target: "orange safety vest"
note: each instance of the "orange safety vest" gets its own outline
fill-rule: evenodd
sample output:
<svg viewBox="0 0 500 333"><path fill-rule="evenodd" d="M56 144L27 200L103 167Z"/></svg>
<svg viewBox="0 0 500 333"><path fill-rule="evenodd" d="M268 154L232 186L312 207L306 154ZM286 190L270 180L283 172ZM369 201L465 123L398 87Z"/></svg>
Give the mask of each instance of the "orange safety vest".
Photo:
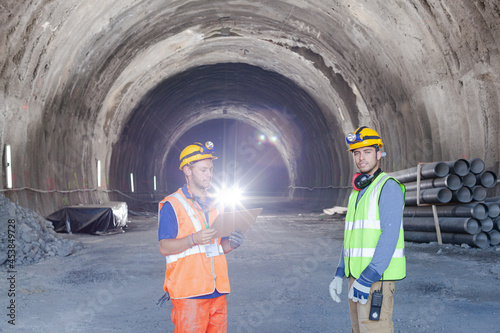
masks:
<svg viewBox="0 0 500 333"><path fill-rule="evenodd" d="M171 298L176 299L188 298L211 294L216 290L221 293L230 293L230 288L227 264L223 250L220 244L220 239L210 241L212 245L214 243L218 245L220 255L212 257L206 257L205 245L196 245L180 253L166 256L166 270L164 284L164 292L168 291ZM179 239L206 228L204 214L199 207L195 207L192 200L186 198L181 189L163 199L159 204L158 220L160 220L160 211L166 201L170 202L176 214L178 225L178 234L176 238ZM218 207L211 207L209 213L209 226L213 223L219 212Z"/></svg>

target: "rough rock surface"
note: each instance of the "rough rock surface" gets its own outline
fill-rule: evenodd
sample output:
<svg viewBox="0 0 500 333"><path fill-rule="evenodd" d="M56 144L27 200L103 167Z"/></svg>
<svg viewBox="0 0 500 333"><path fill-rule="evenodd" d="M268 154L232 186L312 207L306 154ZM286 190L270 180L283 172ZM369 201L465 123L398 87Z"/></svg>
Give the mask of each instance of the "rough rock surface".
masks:
<svg viewBox="0 0 500 333"><path fill-rule="evenodd" d="M345 150L345 135L363 124L377 129L383 137L385 153L383 170L391 171L414 167L419 162L481 157L490 169L500 172L500 149L497 132L500 125L500 9L498 0L392 0L355 1L323 0L223 0L130 1L70 0L36 1L1 0L0 11L0 159L5 159L4 145L12 145L13 188L29 187L38 191L8 191L8 198L45 215L64 205L126 199L118 190L135 199L149 199L160 191L166 195L178 189L169 161L177 161L185 133L212 138L219 154L225 142L227 152L242 152L237 167L228 156L226 166L220 154L215 170L238 170L263 183L270 167L255 167L263 153L255 137L246 135L258 131L277 139L273 155L280 157L284 180L272 188L298 200L342 205L348 194L337 186L348 186L355 165ZM233 121L238 125L222 140L225 121ZM135 176L135 192L131 188L130 173ZM0 177L0 188L5 188L5 177ZM152 190L155 175L158 189ZM96 159L102 163L98 171Z"/></svg>
<svg viewBox="0 0 500 333"><path fill-rule="evenodd" d="M15 265L30 264L38 262L44 258L56 256L67 256L82 248L82 243L65 239L54 231L52 223L46 220L40 215L33 211L16 204L7 199L2 195L0 195L0 265L7 265L11 264Z"/></svg>

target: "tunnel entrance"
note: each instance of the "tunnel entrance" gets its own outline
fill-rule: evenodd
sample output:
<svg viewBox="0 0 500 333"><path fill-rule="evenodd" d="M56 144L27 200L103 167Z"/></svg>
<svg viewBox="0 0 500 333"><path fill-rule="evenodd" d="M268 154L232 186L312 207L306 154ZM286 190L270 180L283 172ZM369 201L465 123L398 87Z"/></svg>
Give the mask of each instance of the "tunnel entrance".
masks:
<svg viewBox="0 0 500 333"><path fill-rule="evenodd" d="M172 193L185 183L183 173L178 169L180 152L188 145L199 142L213 141L215 148L215 156L219 157L214 162L214 172L212 182L213 191L225 187L236 187L242 190L244 196L253 198L262 197L288 197L289 174L281 155L276 146L279 139L278 135L274 134L267 135L262 131L246 123L233 119L214 119L195 126L182 135L167 155L166 164L166 182L167 192Z"/></svg>
<svg viewBox="0 0 500 333"><path fill-rule="evenodd" d="M114 199L125 200L131 204L157 201L175 190L185 182L178 168L178 156L185 146L195 141L212 140L220 157L214 164L217 172L226 174L225 180L216 173L213 185L219 185L223 182L243 184L248 194L286 197L306 202L310 205L321 207L331 204L339 194L334 187L342 181L341 172L346 169L345 152L334 141L340 131L337 123L326 120L325 115L329 110L322 110L307 92L290 79L277 73L244 63L221 63L199 66L167 78L146 94L132 111L124 124L120 139L113 147L109 172L110 186L128 194ZM224 126L227 134L224 140Z"/></svg>

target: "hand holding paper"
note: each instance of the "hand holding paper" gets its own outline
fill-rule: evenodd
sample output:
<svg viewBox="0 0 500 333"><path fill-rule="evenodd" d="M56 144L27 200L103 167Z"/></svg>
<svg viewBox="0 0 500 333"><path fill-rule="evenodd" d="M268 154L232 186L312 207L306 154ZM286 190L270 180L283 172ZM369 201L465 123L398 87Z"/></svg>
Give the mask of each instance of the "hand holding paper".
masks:
<svg viewBox="0 0 500 333"><path fill-rule="evenodd" d="M242 234L246 232L255 221L258 216L262 211L262 208L258 208L256 209L244 210L225 213L218 215L214 222L210 227L210 229L214 229L218 232L211 238L218 238L227 237L231 235L235 230L240 230Z"/></svg>
<svg viewBox="0 0 500 333"><path fill-rule="evenodd" d="M195 233L193 236L193 240L198 244L208 244L215 234L215 230L209 229L205 229Z"/></svg>

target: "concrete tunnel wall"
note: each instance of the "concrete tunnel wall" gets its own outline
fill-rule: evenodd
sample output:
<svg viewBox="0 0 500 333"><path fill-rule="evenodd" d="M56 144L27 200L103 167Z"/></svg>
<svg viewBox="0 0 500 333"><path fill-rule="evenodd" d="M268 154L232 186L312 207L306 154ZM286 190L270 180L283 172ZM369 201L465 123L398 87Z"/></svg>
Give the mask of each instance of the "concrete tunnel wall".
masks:
<svg viewBox="0 0 500 333"><path fill-rule="evenodd" d="M499 172L500 78L500 8L496 0L425 1L171 1L39 1L21 2L6 0L0 4L1 35L0 40L0 156L3 162L0 188L5 188L5 145L11 145L15 188L27 187L40 190L2 191L5 196L45 215L67 204L90 203L112 199L133 201L114 190L120 190L136 200L146 198L121 187L131 172L147 180L158 175L158 186L165 191L169 190L166 180L165 158L184 132L211 119L237 119L267 133L280 133L276 147L288 171L290 197L325 207L344 202L347 190L335 188L347 186L354 169L344 141L345 134L362 125L371 126L381 133L387 154L382 166L389 171L415 166L417 162L479 157L485 160L487 169ZM97 190L97 160L101 160L103 185ZM299 187L320 188L310 192Z"/></svg>

